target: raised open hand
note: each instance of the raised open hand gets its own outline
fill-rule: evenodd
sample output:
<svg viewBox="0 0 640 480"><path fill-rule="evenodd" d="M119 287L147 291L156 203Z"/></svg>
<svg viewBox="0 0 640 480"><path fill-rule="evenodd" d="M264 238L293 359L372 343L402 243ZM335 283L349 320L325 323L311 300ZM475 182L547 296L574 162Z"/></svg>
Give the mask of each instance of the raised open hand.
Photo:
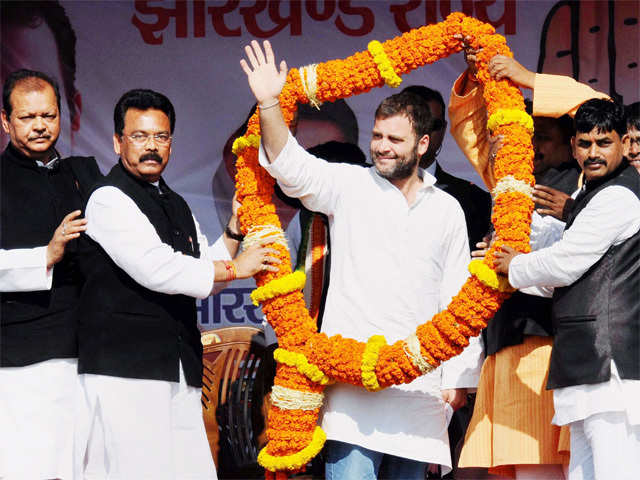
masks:
<svg viewBox="0 0 640 480"><path fill-rule="evenodd" d="M263 41L264 53L257 41L253 40L250 45L245 46L245 51L249 64L246 59L239 60L242 68L247 75L250 87L260 107L267 107L277 101L281 91L285 83L287 74L287 66L284 60L281 61L279 71L276 66L274 54L269 41Z"/></svg>

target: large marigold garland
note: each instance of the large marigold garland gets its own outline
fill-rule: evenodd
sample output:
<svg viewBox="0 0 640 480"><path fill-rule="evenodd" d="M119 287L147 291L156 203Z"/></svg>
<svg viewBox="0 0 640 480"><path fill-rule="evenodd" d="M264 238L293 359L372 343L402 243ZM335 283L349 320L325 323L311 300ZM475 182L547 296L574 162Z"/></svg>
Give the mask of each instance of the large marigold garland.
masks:
<svg viewBox="0 0 640 480"><path fill-rule="evenodd" d="M319 102L332 101L365 92L388 83L399 84L394 78L462 50L461 42L453 36L459 34L471 38L470 44L478 50L478 79L484 86L484 95L493 132L504 135L503 147L495 159L495 177L501 187L493 192L495 200L492 219L498 239L482 262L470 264L471 275L447 308L419 327L407 339L387 345L383 338L373 337L366 343L338 336L329 337L316 331L316 325L306 309L302 292L294 290L296 282L286 282L286 288L269 288L280 283L273 281L285 277L291 279L290 254L282 244L274 244L282 261L278 273L260 272L255 277L260 293L268 284L269 295L259 295L263 311L278 337L280 351L276 357L278 364L274 383L279 396L287 398L273 403L269 411L267 435L268 443L259 458L269 477L282 478L301 470L323 445L325 435L316 427L322 390L329 379L367 387L372 390L409 382L461 352L468 343L469 336L477 336L511 292L508 283L493 270L493 251L505 243L522 252L529 252L530 223L533 206L527 186L533 186L532 166L531 123L524 110L523 98L518 88L508 80L494 81L487 72L488 60L496 54L512 56L504 38L489 25L457 12L450 14L444 22L419 28L341 60L333 60L304 68L302 78L299 70L291 69L280 97L281 110L288 125L293 119L298 103ZM272 198L274 181L258 164L259 112L249 120L247 133L233 145L237 158L236 189L240 203L239 218L244 234L255 228L281 228Z"/></svg>

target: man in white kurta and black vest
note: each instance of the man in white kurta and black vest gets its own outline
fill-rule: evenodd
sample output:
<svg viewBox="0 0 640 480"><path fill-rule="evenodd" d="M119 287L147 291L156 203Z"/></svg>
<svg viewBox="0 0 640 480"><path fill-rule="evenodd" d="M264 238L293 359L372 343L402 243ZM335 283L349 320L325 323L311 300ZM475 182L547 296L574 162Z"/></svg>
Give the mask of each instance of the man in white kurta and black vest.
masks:
<svg viewBox="0 0 640 480"><path fill-rule="evenodd" d="M114 149L121 159L92 192L86 207L88 244L83 252L81 266L87 278L79 310L79 371L85 402L90 413L78 437L79 468L95 423L102 425L96 431L103 435L108 478L129 479L212 479L216 474L206 436L201 409L202 347L197 323L195 298L204 298L234 278L247 278L260 270L275 269L273 251L257 244L230 261L238 248L239 225L234 214L224 235L210 247L184 199L168 187L161 175L169 160L175 123L175 110L166 96L150 90L131 90L121 97L114 110Z"/></svg>
<svg viewBox="0 0 640 480"><path fill-rule="evenodd" d="M77 265L78 246L77 239L86 227L80 211L93 184L101 175L94 157L60 158L55 148L60 131L61 106L59 89L55 80L39 71L19 70L7 76L3 90L2 126L10 141L0 159L1 194L0 253L0 388L0 479L71 479L73 474L73 444L76 413L75 402L79 388L77 373L77 333L75 315L83 280Z"/></svg>
<svg viewBox="0 0 640 480"><path fill-rule="evenodd" d="M516 288L553 287L552 314L554 337L547 388L554 390L555 425L570 425L571 437L570 480L587 479L636 479L640 469L640 317L638 295L640 288L640 176L622 155L627 135L623 107L609 100L593 99L584 103L575 114L576 135L571 141L574 155L584 172L585 184L577 193L561 239L550 246L529 254L521 254L508 247L496 254L497 271L508 274L510 283Z"/></svg>
<svg viewBox="0 0 640 480"><path fill-rule="evenodd" d="M436 178L418 167L420 157L427 149L433 121L428 104L418 96L406 91L385 99L376 111L371 144L372 167L367 169L353 165L328 163L306 152L289 133L278 104L278 98L286 77L286 66L283 61L278 71L270 44L265 41L266 57L256 41L246 48L248 61L241 62L260 108L261 139L260 164L276 179L286 195L300 198L305 208L328 215L332 246L331 281L326 300L322 329L327 335L339 334L362 341L375 334L383 334L389 343L408 337L421 324L445 307L466 279L469 254L466 225L461 207L454 198L433 186ZM466 387L476 387L479 371L479 349L476 337L460 356L407 385L396 386L373 393L346 383L327 388L322 425L328 437L325 475L328 480L384 477L424 480L426 463L442 464L447 472L451 467L447 430L446 410L466 398Z"/></svg>

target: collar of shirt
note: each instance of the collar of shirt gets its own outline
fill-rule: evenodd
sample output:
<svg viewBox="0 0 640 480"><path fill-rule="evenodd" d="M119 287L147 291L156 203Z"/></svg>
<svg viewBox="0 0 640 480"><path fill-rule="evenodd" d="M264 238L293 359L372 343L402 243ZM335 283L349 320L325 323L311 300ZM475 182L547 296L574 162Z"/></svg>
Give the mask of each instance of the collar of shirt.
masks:
<svg viewBox="0 0 640 480"><path fill-rule="evenodd" d="M36 164L38 167L45 168L51 170L52 170L57 167L60 157L57 151L55 151L50 159L46 164L40 160L36 160Z"/></svg>
<svg viewBox="0 0 640 480"><path fill-rule="evenodd" d="M436 181L435 177L422 168L418 168L418 177L422 180L422 184L416 194L415 201L408 207L411 209L418 205L424 197L427 190L433 187ZM404 197L404 194L391 182L380 174L374 166L370 168L375 172L374 178L379 183L390 187Z"/></svg>

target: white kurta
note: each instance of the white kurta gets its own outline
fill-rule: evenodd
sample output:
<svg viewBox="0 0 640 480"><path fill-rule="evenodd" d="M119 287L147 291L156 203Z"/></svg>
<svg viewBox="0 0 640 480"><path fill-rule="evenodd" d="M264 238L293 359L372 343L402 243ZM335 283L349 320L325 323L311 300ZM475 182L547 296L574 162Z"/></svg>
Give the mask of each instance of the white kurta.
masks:
<svg viewBox="0 0 640 480"><path fill-rule="evenodd" d="M622 243L640 230L640 201L634 193L622 186L609 186L598 192L577 216L570 228L563 232L562 238L550 246L526 255L518 255L512 260L509 270L509 281L515 287L533 293L528 287L545 287L550 296L553 287L568 286L577 280L606 253L611 246ZM586 418L597 413L617 411L626 411L631 424L640 425L640 381L636 380L621 380L614 363L610 381L591 385L578 385L554 390L555 425L563 425ZM535 231L546 232L550 230L532 225L532 241ZM541 219L534 215L535 223Z"/></svg>
<svg viewBox="0 0 640 480"><path fill-rule="evenodd" d="M375 169L343 164L332 164L309 155L290 135L286 146L275 161L269 165L264 150L260 149L260 162L279 183L286 195L299 198L308 209L328 215L332 248L331 279L326 302L322 330L328 335L339 334L365 342L373 334L383 334L389 344L405 338L447 305L451 297L456 294L467 277L469 252L464 213L455 198L434 187L435 178L421 170L423 184L413 205L409 206L403 194L387 180L377 174ZM444 405L440 393L440 388L475 387L479 376L481 348L476 338L462 355L451 360L442 367L408 385L393 387L374 393L342 383L328 388L322 424L328 438L360 445L373 450L422 461L451 466Z"/></svg>
<svg viewBox="0 0 640 480"><path fill-rule="evenodd" d="M0 292L16 292L49 290L52 284L53 268L47 269L47 263L46 254L47 246L33 248L4 250L0 249Z"/></svg>
<svg viewBox="0 0 640 480"><path fill-rule="evenodd" d="M196 258L174 251L170 245L163 243L153 226L132 199L116 187L104 186L93 192L87 204L86 215L88 221L86 234L99 244L116 264L142 286L156 292L168 294L181 294L198 298L204 298L225 287L222 283L214 286L214 268L212 260L229 260L230 256L224 244L222 235L214 244L209 246L206 236L201 233L198 223L194 216L197 238L192 241L197 241L200 247L201 257Z"/></svg>
<svg viewBox="0 0 640 480"><path fill-rule="evenodd" d="M129 379L99 375L80 375L87 414L82 420L77 437L77 458L79 463L84 456L86 447L90 445L86 461L87 471L107 471L115 478L140 478L141 472L152 473L150 479L216 478L215 470L209 450L199 400L202 389L186 385L181 370L181 382ZM210 246L194 217L197 238L189 240L198 242L201 258L194 258L176 251L161 240L152 224L131 198L116 187L106 186L93 191L86 208L87 234L100 245L115 263L137 282L148 289L165 294L182 294L202 299L225 287L224 283L214 283L214 271L213 260L228 260L230 256L222 237ZM162 393L155 396L155 410L139 408L148 402L150 389ZM105 443L106 470L100 450L92 445ZM138 425L134 430L129 427L134 417ZM189 421L176 421L181 416Z"/></svg>
<svg viewBox="0 0 640 480"><path fill-rule="evenodd" d="M0 478L12 479L37 478L52 478L71 479L73 470L73 433L76 411L75 406L76 392L79 387L77 376L77 359L52 359L23 367L0 368ZM0 250L0 292L23 292L49 290L52 285L53 270L46 267L46 246L35 248Z"/></svg>

